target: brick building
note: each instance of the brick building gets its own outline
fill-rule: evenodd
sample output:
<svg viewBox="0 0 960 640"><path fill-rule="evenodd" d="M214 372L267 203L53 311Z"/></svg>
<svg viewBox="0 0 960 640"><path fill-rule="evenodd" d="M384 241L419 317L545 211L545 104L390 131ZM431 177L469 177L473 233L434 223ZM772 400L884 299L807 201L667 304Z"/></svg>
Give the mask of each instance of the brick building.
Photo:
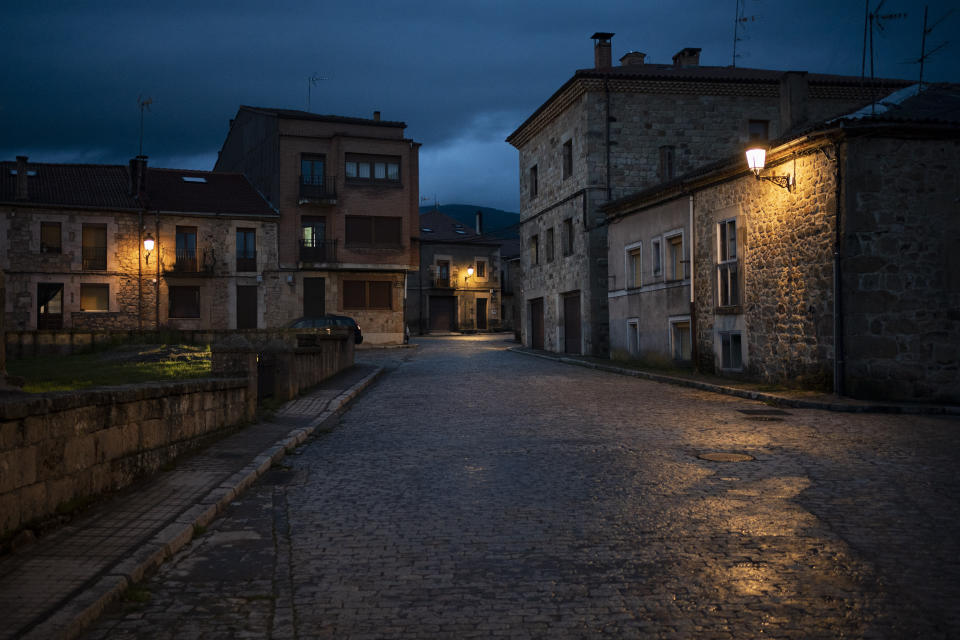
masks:
<svg viewBox="0 0 960 640"><path fill-rule="evenodd" d="M651 221L681 218L686 211L692 220L692 299L690 317L693 359L700 370L790 385L823 388L861 398L960 402L960 314L960 219L957 215L958 182L955 169L960 163L960 96L957 85L944 85L917 94L915 86L896 93L877 106L826 121L772 142L760 178L780 177L780 184L755 177L741 153L608 205L611 265L625 254L625 235L617 227L638 231L650 228ZM651 290L640 293L639 312L654 333L666 337L673 307ZM611 332L620 348L628 344L632 312L611 298Z"/></svg>
<svg viewBox="0 0 960 640"><path fill-rule="evenodd" d="M363 329L365 343L382 344L403 342L406 281L409 273L418 270L419 232L418 215L418 143L404 137L405 123L381 120L377 111L372 119L321 115L300 111L242 106L232 121L214 170L243 173L280 213L278 228L278 267L284 284L269 312L268 323L272 326L299 317L335 313L353 316Z"/></svg>
<svg viewBox="0 0 960 640"><path fill-rule="evenodd" d="M500 276L502 265L500 251L502 240L489 238L437 210L420 215L420 272L408 281L407 321L412 333L422 334L431 331L488 331L501 329L504 310Z"/></svg>
<svg viewBox="0 0 960 640"><path fill-rule="evenodd" d="M897 81L864 82L861 78L699 65L700 49L686 47L673 57L673 64L649 64L642 53L628 52L615 67L612 61L611 33L595 33L594 68L579 70L506 139L519 151L524 287L522 311L523 344L552 351L606 355L609 351L607 230L600 206L738 151L751 137L778 138L794 123L818 120L852 110L907 84Z"/></svg>
<svg viewBox="0 0 960 640"><path fill-rule="evenodd" d="M278 215L242 175L197 171L148 168L145 156L132 160L128 166L32 163L24 156L0 165L0 267L7 272L6 328L10 330L204 328L264 327L271 296L267 283L276 279L276 230ZM149 238L154 246L148 252L143 241Z"/></svg>

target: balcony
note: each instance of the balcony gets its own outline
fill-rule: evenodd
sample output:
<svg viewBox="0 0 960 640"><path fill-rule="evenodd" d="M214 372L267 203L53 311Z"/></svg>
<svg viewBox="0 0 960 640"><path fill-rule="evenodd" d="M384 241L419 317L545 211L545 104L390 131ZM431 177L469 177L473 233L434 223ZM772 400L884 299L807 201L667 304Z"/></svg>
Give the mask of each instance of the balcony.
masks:
<svg viewBox="0 0 960 640"><path fill-rule="evenodd" d="M82 246L82 270L107 270L107 248L104 246Z"/></svg>
<svg viewBox="0 0 960 640"><path fill-rule="evenodd" d="M171 267L164 267L164 274L170 276L211 276L214 272L214 266L215 260L213 251L204 249L200 252L180 250L175 253L175 261Z"/></svg>
<svg viewBox="0 0 960 640"><path fill-rule="evenodd" d="M300 261L303 263L332 263L337 262L337 240L319 240L309 241L300 239Z"/></svg>
<svg viewBox="0 0 960 640"><path fill-rule="evenodd" d="M299 185L299 204L313 203L324 204L336 204L336 176L327 176L301 175Z"/></svg>
<svg viewBox="0 0 960 640"><path fill-rule="evenodd" d="M435 277L432 284L434 288L442 288L447 289L452 287L451 280L449 277Z"/></svg>
<svg viewBox="0 0 960 640"><path fill-rule="evenodd" d="M257 260L255 252L252 256L242 256L238 255L236 259L236 272L253 272L257 271Z"/></svg>

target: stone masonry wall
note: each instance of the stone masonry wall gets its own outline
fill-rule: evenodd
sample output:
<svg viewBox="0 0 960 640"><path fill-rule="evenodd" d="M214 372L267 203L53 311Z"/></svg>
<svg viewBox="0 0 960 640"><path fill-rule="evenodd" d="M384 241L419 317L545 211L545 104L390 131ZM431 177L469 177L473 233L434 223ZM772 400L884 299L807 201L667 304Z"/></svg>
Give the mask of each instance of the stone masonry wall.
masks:
<svg viewBox="0 0 960 640"><path fill-rule="evenodd" d="M12 396L0 400L0 537L33 520L50 516L60 507L73 501L129 485L136 477L156 470L177 456L200 445L207 439L252 418L246 400L247 381L243 379L210 379L175 383L153 383L134 386L49 394L34 397Z"/></svg>
<svg viewBox="0 0 960 640"><path fill-rule="evenodd" d="M843 255L843 286L846 392L859 397L960 403L960 218L956 196L960 191L960 141L904 139L893 137L863 137L850 139L846 150Z"/></svg>
<svg viewBox="0 0 960 640"><path fill-rule="evenodd" d="M744 373L767 382L828 388L832 380L832 364L834 351L832 294L836 177L833 147L828 147L825 153L813 151L765 170L766 175L789 173L796 176L796 184L791 192L767 182L756 180L752 174L702 190L695 195L695 282L696 336L700 369L707 371L720 369L717 330L734 328L742 329ZM742 304L730 313L717 309L717 288L718 222L735 217L738 229L742 295Z"/></svg>

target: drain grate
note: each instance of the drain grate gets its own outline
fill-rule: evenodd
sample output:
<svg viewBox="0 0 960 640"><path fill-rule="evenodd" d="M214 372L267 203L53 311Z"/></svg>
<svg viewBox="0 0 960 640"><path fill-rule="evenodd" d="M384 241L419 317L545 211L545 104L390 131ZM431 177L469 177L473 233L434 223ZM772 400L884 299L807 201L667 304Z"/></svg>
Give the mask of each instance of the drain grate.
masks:
<svg viewBox="0 0 960 640"><path fill-rule="evenodd" d="M756 460L755 458L749 454L733 452L710 452L699 454L697 457L703 460L715 462L743 462Z"/></svg>
<svg viewBox="0 0 960 640"><path fill-rule="evenodd" d="M778 409L738 409L739 412L746 415L767 416L784 416L793 415L788 412Z"/></svg>

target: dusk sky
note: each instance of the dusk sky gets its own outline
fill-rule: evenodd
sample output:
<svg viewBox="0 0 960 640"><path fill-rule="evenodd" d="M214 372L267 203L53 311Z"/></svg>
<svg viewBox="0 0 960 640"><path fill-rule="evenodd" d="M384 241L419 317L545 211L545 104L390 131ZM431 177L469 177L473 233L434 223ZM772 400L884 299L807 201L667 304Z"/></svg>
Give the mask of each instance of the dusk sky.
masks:
<svg viewBox="0 0 960 640"><path fill-rule="evenodd" d="M614 60L631 50L646 52L648 62L667 63L683 47L702 47L701 65L731 65L736 0L625 1L353 2L231 2L37 1L5 4L0 22L0 49L4 62L0 110L0 160L28 154L33 161L124 164L138 152L140 95L154 100L145 116L144 151L153 167L210 169L239 105L307 109L308 77L323 76L311 89L311 112L369 118L378 109L385 119L407 122L406 135L421 143L420 188L422 198L518 210L517 152L503 140L578 69L593 66L592 33L612 31ZM744 15L756 18L745 23L736 66L860 75L864 24L864 0L789 2L745 0ZM907 17L888 21L873 36L877 76L917 79L924 5L903 0L885 0L880 14L907 12ZM960 13L953 13L928 36L928 50L946 41L952 42L927 61L924 80L960 82L956 61L960 52ZM929 2L930 23L944 16L956 2L939 0Z"/></svg>

